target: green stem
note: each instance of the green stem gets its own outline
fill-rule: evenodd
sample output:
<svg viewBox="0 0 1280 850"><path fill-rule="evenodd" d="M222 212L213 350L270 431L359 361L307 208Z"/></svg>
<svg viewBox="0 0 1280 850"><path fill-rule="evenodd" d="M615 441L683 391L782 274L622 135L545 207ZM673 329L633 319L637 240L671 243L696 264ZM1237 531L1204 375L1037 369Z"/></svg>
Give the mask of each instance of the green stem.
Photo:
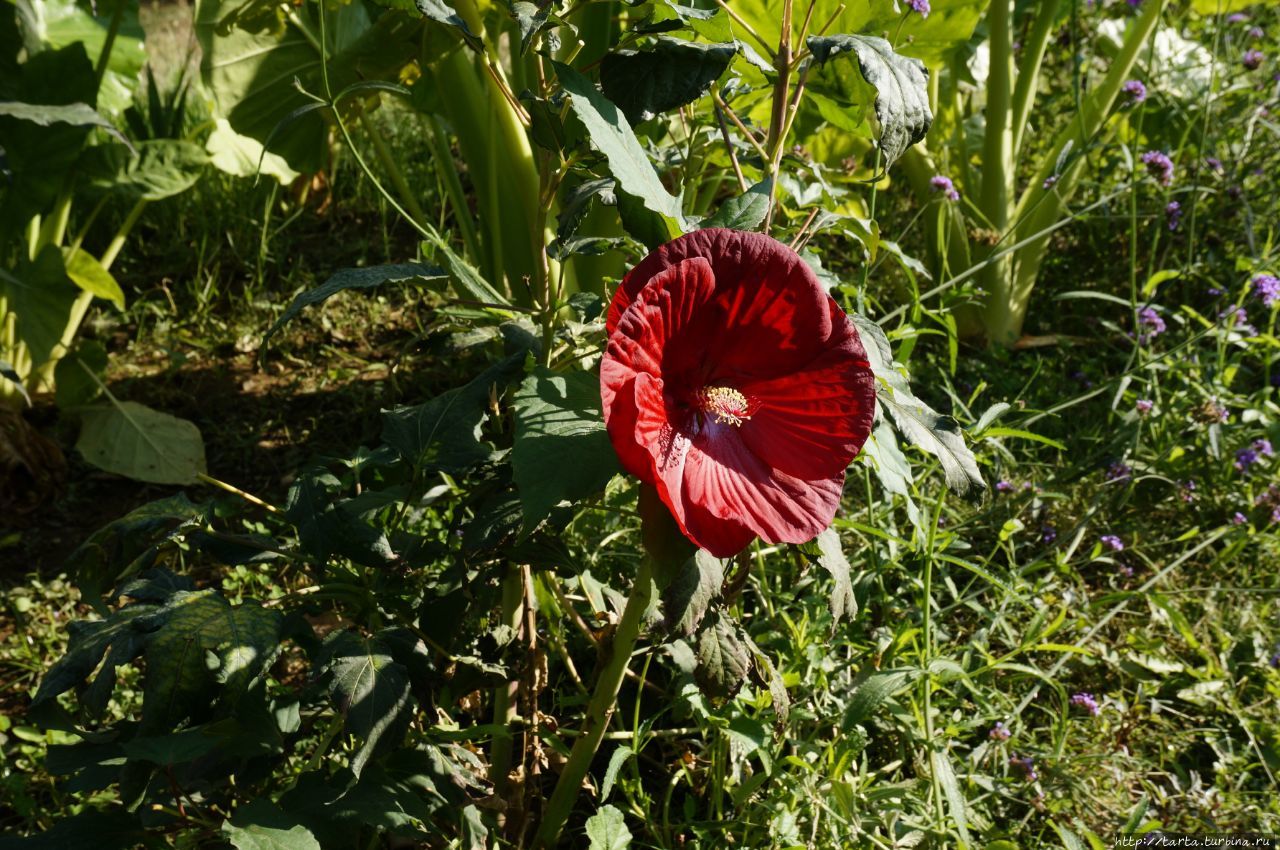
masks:
<svg viewBox="0 0 1280 850"><path fill-rule="evenodd" d="M455 167L446 132L436 115L427 116L428 128L427 139L432 152L433 164L443 184L454 214L454 222L461 234L467 255L473 263L482 264L481 246L466 197Z"/></svg>
<svg viewBox="0 0 1280 850"><path fill-rule="evenodd" d="M496 686L493 693L493 706L494 726L501 728L493 735L490 762L490 778L496 795L504 799L507 792L514 738L510 724L516 715L514 698L518 690L518 682L513 680ZM519 630L521 606L524 596L523 574L519 566L510 564L502 580L502 623L514 629Z"/></svg>
<svg viewBox="0 0 1280 850"><path fill-rule="evenodd" d="M144 199L139 199L128 214L110 243L99 259L100 264L104 270L109 270L114 261L118 255L131 231L138 221L148 202Z"/></svg>
<svg viewBox="0 0 1280 850"><path fill-rule="evenodd" d="M360 111L361 123L370 139L379 162L389 176L394 187L414 220L424 226L428 226L428 219L397 163L381 133L365 111Z"/></svg>
<svg viewBox="0 0 1280 850"><path fill-rule="evenodd" d="M117 0L115 9L111 18L101 52L98 58L95 74L100 88L105 75L119 30L122 23L125 4L125 0Z"/></svg>
<svg viewBox="0 0 1280 850"><path fill-rule="evenodd" d="M579 795L584 780L603 737L615 707L616 699L642 625L643 616L649 605L653 591L650 562L646 557L637 573L620 621L616 628L589 704L581 733L574 745L545 810L544 817L537 836L538 847L546 848L554 847Z"/></svg>
<svg viewBox="0 0 1280 850"><path fill-rule="evenodd" d="M1028 122L1031 106L1036 97L1040 72L1045 54L1056 23L1060 0L1045 0L1040 3L1033 22L1030 37L1024 42L1013 95L1012 118L1012 149L1015 159L1021 149L1022 138Z"/></svg>

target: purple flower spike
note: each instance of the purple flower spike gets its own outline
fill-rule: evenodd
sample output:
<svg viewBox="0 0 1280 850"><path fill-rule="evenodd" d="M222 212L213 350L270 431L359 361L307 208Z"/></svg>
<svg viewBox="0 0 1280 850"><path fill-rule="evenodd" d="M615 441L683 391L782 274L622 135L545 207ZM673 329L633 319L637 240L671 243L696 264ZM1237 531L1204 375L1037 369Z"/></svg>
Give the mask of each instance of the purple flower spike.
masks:
<svg viewBox="0 0 1280 850"><path fill-rule="evenodd" d="M948 177L940 175L935 175L930 181L932 188L936 191L941 191L946 198L951 201L958 201L960 196L954 185L953 181Z"/></svg>
<svg viewBox="0 0 1280 850"><path fill-rule="evenodd" d="M1144 83L1135 79L1126 81L1123 85L1121 91L1129 97L1126 105L1131 106L1137 105L1143 103L1147 97L1147 89Z"/></svg>
<svg viewBox="0 0 1280 850"><path fill-rule="evenodd" d="M1263 302L1264 306L1271 308L1280 303L1280 278L1269 274L1261 274L1254 277L1252 281L1253 287L1253 294Z"/></svg>
<svg viewBox="0 0 1280 850"><path fill-rule="evenodd" d="M1166 206L1165 211L1167 226L1170 231L1175 231L1178 227L1183 214L1180 203L1177 200L1169 202Z"/></svg>
<svg viewBox="0 0 1280 850"><path fill-rule="evenodd" d="M1148 172L1164 187L1171 185L1174 175L1174 164L1168 155L1160 151L1148 151L1142 155L1141 162L1147 166Z"/></svg>
<svg viewBox="0 0 1280 850"><path fill-rule="evenodd" d="M1244 53L1241 59L1241 63L1244 68L1251 71L1256 70L1262 65L1266 55L1262 51L1255 49L1250 49Z"/></svg>
<svg viewBox="0 0 1280 850"><path fill-rule="evenodd" d="M1104 474L1104 480L1107 482L1119 481L1131 478L1132 474L1132 468L1120 461L1115 461L1108 466Z"/></svg>
<svg viewBox="0 0 1280 850"><path fill-rule="evenodd" d="M997 721L989 731L988 736L991 740L1000 741L1008 741L1012 733L1002 721Z"/></svg>
<svg viewBox="0 0 1280 850"><path fill-rule="evenodd" d="M1038 774L1035 769L1034 764L1034 760L1031 756L1022 757L1012 756L1009 761L1010 767L1020 772L1026 782L1035 782L1038 778Z"/></svg>
<svg viewBox="0 0 1280 850"><path fill-rule="evenodd" d="M1233 525L1242 525L1247 522L1247 518L1242 512L1235 512L1232 517L1231 521Z"/></svg>
<svg viewBox="0 0 1280 850"><path fill-rule="evenodd" d="M1226 21L1229 24L1243 23L1249 20L1249 16L1247 14L1240 12L1236 12L1227 16Z"/></svg>
<svg viewBox="0 0 1280 850"><path fill-rule="evenodd" d="M1041 541L1047 544L1050 544L1057 540L1057 531L1055 526L1046 522L1041 528Z"/></svg>
<svg viewBox="0 0 1280 850"><path fill-rule="evenodd" d="M1115 535L1104 535L1099 538L1100 542L1114 551L1122 551L1126 548L1121 538Z"/></svg>
<svg viewBox="0 0 1280 850"><path fill-rule="evenodd" d="M1154 406L1154 401L1147 399L1140 399L1135 403L1135 407L1138 413L1144 415L1151 412Z"/></svg>
<svg viewBox="0 0 1280 850"><path fill-rule="evenodd" d="M1081 692L1073 695L1070 699L1071 704L1084 709L1094 716L1099 716L1101 713L1101 707L1093 695L1086 692Z"/></svg>
<svg viewBox="0 0 1280 850"><path fill-rule="evenodd" d="M1205 161L1209 168L1215 172L1220 174L1224 172L1224 167L1222 161L1215 157L1209 156L1211 157L1206 157Z"/></svg>
<svg viewBox="0 0 1280 850"><path fill-rule="evenodd" d="M999 492L1010 492L1013 488L1012 482L1001 480L995 485L995 489Z"/></svg>
<svg viewBox="0 0 1280 850"><path fill-rule="evenodd" d="M1249 39L1254 41L1261 40L1265 37L1265 32L1261 27L1255 26L1249 29L1247 36Z"/></svg>

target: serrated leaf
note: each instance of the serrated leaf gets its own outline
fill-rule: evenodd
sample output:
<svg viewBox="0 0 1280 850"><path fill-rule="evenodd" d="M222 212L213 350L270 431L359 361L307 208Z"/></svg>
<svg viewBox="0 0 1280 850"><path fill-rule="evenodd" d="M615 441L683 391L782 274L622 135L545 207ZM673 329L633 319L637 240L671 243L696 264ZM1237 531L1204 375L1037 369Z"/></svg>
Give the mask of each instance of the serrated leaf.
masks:
<svg viewBox="0 0 1280 850"><path fill-rule="evenodd" d="M887 700L905 687L915 678L917 670L891 670L872 672L861 679L856 686L848 702L843 722L843 728L847 730L866 720Z"/></svg>
<svg viewBox="0 0 1280 850"><path fill-rule="evenodd" d="M586 77L567 65L553 63L558 79L568 95L571 108L585 128L593 146L605 156L610 173L616 179L619 191L634 198L646 209L656 215L667 242L684 233L684 221L679 199L671 195L662 184L620 109L602 95Z"/></svg>
<svg viewBox="0 0 1280 850"><path fill-rule="evenodd" d="M337 478L326 472L308 472L298 477L290 488L284 514L297 527L300 545L310 555L322 561L338 555L367 566L383 566L396 562L397 558L384 533L349 511L342 510L340 503L336 504L333 494L339 486Z"/></svg>
<svg viewBox="0 0 1280 850"><path fill-rule="evenodd" d="M522 503L525 530L533 529L561 501L577 502L602 492L609 481L619 470L616 454L604 426L598 377L586 371L555 373L538 366L513 394L512 405L517 419L511 458L514 478Z"/></svg>
<svg viewBox="0 0 1280 850"><path fill-rule="evenodd" d="M705 95L729 66L739 50L734 43L710 44L696 43L669 38L659 38L652 47L644 50L619 50L606 54L601 62L600 79L604 95L621 109L629 123L633 125L667 111L695 101Z"/></svg>
<svg viewBox="0 0 1280 850"><path fill-rule="evenodd" d="M303 309L323 302L339 292L350 289L366 290L389 283L420 282L442 279L446 277L445 271L439 267L416 264L392 264L361 268L350 268L341 270L332 275L322 284L295 297L289 305L263 336L261 348L265 349L272 336L284 325L300 314Z"/></svg>
<svg viewBox="0 0 1280 850"><path fill-rule="evenodd" d="M329 694L335 705L345 718L344 729L364 740L349 764L357 777L369 759L398 745L407 729L415 707L407 669L393 658L385 644L376 638L366 638L347 631L335 632L325 643L323 669L330 681Z"/></svg>
<svg viewBox="0 0 1280 850"><path fill-rule="evenodd" d="M79 687L99 666L114 644L122 648L114 652L109 663L103 666L97 678L104 683L99 687L109 695L114 686L116 666L130 661L140 653L150 635L150 630L139 626L138 619L157 610L155 606L139 605L125 608L102 620L77 620L68 625L70 639L66 654L53 664L43 678L32 700L32 706L36 707L73 688Z"/></svg>
<svg viewBox="0 0 1280 850"><path fill-rule="evenodd" d="M834 581L834 587L828 602L833 619L837 622L845 618L854 619L858 611L858 605L853 591L850 565L844 553L838 533L833 528L827 528L808 544L801 545L801 550L817 564L829 573Z"/></svg>
<svg viewBox="0 0 1280 850"><path fill-rule="evenodd" d="M719 227L740 230L755 230L765 219L772 194L772 179L766 179L749 188L744 194L724 202L716 212L701 223L700 228Z"/></svg>
<svg viewBox="0 0 1280 850"><path fill-rule="evenodd" d="M632 834L626 825L624 816L621 811L610 805L604 805L586 823L586 834L589 840L589 850L626 850L631 846Z"/></svg>
<svg viewBox="0 0 1280 850"><path fill-rule="evenodd" d="M527 53L533 37L546 23L550 15L552 3L540 8L537 4L523 0L517 0L510 4L512 16L515 20L520 31L521 53Z"/></svg>
<svg viewBox="0 0 1280 850"><path fill-rule="evenodd" d="M602 802L607 800L612 790L619 772L628 759L635 755L635 751L626 745L619 745L611 755L601 786L600 798Z"/></svg>
<svg viewBox="0 0 1280 850"><path fill-rule="evenodd" d="M257 798L237 808L232 818L223 823L221 830L223 836L238 850L321 850L321 846L314 835L304 826L296 822L271 801L264 798Z"/></svg>
<svg viewBox="0 0 1280 850"><path fill-rule="evenodd" d="M722 562L704 550L700 549L681 564L662 593L663 611L667 629L671 632L686 637L693 636L713 603L720 596L724 577Z"/></svg>
<svg viewBox="0 0 1280 850"><path fill-rule="evenodd" d="M809 87L844 104L861 105L863 81L875 90L874 109L879 125L879 144L883 154L882 167L886 169L912 145L924 139L932 122L928 91L928 70L922 61L897 54L887 40L873 36L853 35L809 36L806 43L820 72L811 76ZM855 79L851 74L855 67L861 78Z"/></svg>
<svg viewBox="0 0 1280 850"><path fill-rule="evenodd" d="M791 703L784 679L771 660L751 638L747 636L747 643L752 656L752 679L757 684L767 688L770 693L776 718L776 726L781 727L787 722Z"/></svg>
<svg viewBox="0 0 1280 850"><path fill-rule="evenodd" d="M706 617L699 632L696 652L697 662L694 672L695 679L703 693L714 699L730 699L737 693L746 679L750 668L750 658L740 627L725 612L717 611Z"/></svg>

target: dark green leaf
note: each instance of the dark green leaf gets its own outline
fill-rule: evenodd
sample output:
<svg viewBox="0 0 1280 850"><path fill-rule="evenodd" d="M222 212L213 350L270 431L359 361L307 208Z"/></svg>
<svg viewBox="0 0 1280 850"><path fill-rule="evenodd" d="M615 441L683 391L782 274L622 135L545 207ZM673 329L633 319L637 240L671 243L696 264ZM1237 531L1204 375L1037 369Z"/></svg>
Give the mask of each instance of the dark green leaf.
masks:
<svg viewBox="0 0 1280 850"><path fill-rule="evenodd" d="M621 109L629 122L633 125L694 101L705 95L728 67L738 51L735 43L707 44L660 38L653 47L645 50L622 50L607 54L601 64L600 79L604 95Z"/></svg>
<svg viewBox="0 0 1280 850"><path fill-rule="evenodd" d="M772 179L766 179L748 189L746 193L724 202L714 214L702 222L701 228L717 227L741 230L754 230L763 222L767 214L772 192Z"/></svg>
<svg viewBox="0 0 1280 850"><path fill-rule="evenodd" d="M285 324L293 319L306 307L321 303L341 291L351 289L366 290L388 283L423 282L445 278L446 273L438 267L419 264L394 264L360 268L343 269L330 276L322 285L297 295L263 337L261 346L264 350L272 336Z"/></svg>
<svg viewBox="0 0 1280 850"><path fill-rule="evenodd" d="M338 480L327 472L312 472L301 475L291 486L286 504L285 516L297 526L301 546L309 554L322 561L338 555L367 566L385 566L396 562L397 558L384 534L357 516L336 506L334 495L339 486Z"/></svg>
<svg viewBox="0 0 1280 850"><path fill-rule="evenodd" d="M297 823L269 799L257 798L237 808L231 820L224 822L221 831L224 837L238 850L320 850L321 845L306 827Z"/></svg>
<svg viewBox="0 0 1280 850"><path fill-rule="evenodd" d="M810 87L847 105L859 106L865 103L863 82L874 89L874 107L879 126L879 142L883 155L882 167L887 168L910 146L924 139L933 120L929 106L928 71L923 62L897 54L889 42L880 37L856 35L834 35L830 36L810 36L806 42L820 73L811 75ZM859 77L852 75L853 67L857 69ZM848 60L855 60L852 68Z"/></svg>
<svg viewBox="0 0 1280 850"><path fill-rule="evenodd" d="M834 619L837 623L843 619L854 619L859 609L852 587L850 565L843 551L838 533L830 527L822 532L811 542L800 547L804 554L829 573L834 581L834 586L829 602L829 607Z"/></svg>
<svg viewBox="0 0 1280 850"><path fill-rule="evenodd" d="M393 658L387 646L377 638L365 638L351 632L335 632L325 643L323 669L329 677L329 695L345 719L344 729L362 739L361 745L351 760L351 770L358 776L370 757L400 745L415 708L407 669Z"/></svg>
<svg viewBox="0 0 1280 850"><path fill-rule="evenodd" d="M750 658L740 627L724 611L715 611L705 618L699 633L696 651L697 663L694 672L694 677L703 693L715 699L729 699L737 693L746 679L750 668Z"/></svg>
<svg viewBox="0 0 1280 850"><path fill-rule="evenodd" d="M663 612L667 629L671 632L686 637L694 635L714 601L720 597L724 578L722 562L704 550L700 549L682 564L662 593Z"/></svg>
<svg viewBox="0 0 1280 850"><path fill-rule="evenodd" d="M141 142L136 150L120 145L96 145L87 150L81 166L90 188L99 192L115 192L133 200L157 201L182 193L196 183L210 159L203 147L192 142L174 139L160 139Z"/></svg>
<svg viewBox="0 0 1280 850"><path fill-rule="evenodd" d="M847 730L866 720L887 700L905 687L913 680L917 671L911 670L892 670L890 671L874 671L862 677L855 687L846 709L843 726Z"/></svg>
<svg viewBox="0 0 1280 850"><path fill-rule="evenodd" d="M456 29L466 42L477 50L483 50L483 46L477 36L473 33L464 19L448 4L442 0L413 0L415 7L427 18L443 25Z"/></svg>
<svg viewBox="0 0 1280 850"><path fill-rule="evenodd" d="M525 529L531 529L544 519L554 506L563 500L578 501L599 494L619 470L615 453L603 423L598 376L588 372L553 373L540 366L522 384L511 399L517 419L512 457L513 474L523 506Z"/></svg>
<svg viewBox="0 0 1280 850"><path fill-rule="evenodd" d="M547 22L552 7L550 3L540 8L537 4L523 0L517 0L511 3L511 12L519 27L521 39L521 54L527 53L533 37Z"/></svg>
<svg viewBox="0 0 1280 850"><path fill-rule="evenodd" d="M122 810L113 810L109 812L87 810L78 814L57 820L51 828L40 835L27 838L0 838L0 850L135 850L148 844L146 833L141 829L135 816Z"/></svg>
<svg viewBox="0 0 1280 850"><path fill-rule="evenodd" d="M130 144L124 135L87 103L74 103L61 105L25 103L12 101L0 101L0 116L6 116L45 127L59 123L77 126L89 126L102 128L118 138L126 145Z"/></svg>
<svg viewBox="0 0 1280 850"><path fill-rule="evenodd" d="M62 250L57 245L45 245L32 261L26 259L24 250L15 267L7 271L0 268L0 293L7 298L10 315L15 318L18 337L25 343L31 355L33 368L42 365L56 352L80 289L67 277Z"/></svg>

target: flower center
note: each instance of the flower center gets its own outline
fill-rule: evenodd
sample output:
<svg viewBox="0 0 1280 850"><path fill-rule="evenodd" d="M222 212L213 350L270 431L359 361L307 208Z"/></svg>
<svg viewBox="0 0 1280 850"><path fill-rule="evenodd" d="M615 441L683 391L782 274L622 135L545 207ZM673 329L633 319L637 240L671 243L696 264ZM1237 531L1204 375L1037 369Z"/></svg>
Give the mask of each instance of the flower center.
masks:
<svg viewBox="0 0 1280 850"><path fill-rule="evenodd" d="M709 387L701 390L698 395L699 405L702 411L714 417L716 423L737 426L750 419L753 411L747 397L736 389L725 387Z"/></svg>

